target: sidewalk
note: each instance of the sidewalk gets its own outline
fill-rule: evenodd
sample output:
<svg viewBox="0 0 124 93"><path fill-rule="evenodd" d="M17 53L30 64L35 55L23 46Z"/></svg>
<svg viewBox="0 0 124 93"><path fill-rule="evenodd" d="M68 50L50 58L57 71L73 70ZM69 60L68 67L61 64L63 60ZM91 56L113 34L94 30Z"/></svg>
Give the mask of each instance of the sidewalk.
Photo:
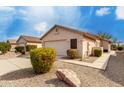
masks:
<svg viewBox="0 0 124 93"><path fill-rule="evenodd" d="M109 59L111 55L115 55L116 57L116 53L113 51L109 52L111 53L105 53L95 61L92 63L85 62L81 61L72 60L62 59L58 59L58 61L62 62L66 62L79 65L87 66L99 69L105 70Z"/></svg>

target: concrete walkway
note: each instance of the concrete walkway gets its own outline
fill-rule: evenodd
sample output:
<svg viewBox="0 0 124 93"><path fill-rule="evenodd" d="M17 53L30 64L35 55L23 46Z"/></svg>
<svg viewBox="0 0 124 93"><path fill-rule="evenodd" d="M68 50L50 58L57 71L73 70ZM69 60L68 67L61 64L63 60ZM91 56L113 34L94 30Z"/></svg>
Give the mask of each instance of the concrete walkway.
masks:
<svg viewBox="0 0 124 93"><path fill-rule="evenodd" d="M0 62L0 75L2 75L13 71L26 68L30 68L31 66L30 60L25 58L12 58L10 59L1 59Z"/></svg>
<svg viewBox="0 0 124 93"><path fill-rule="evenodd" d="M111 53L105 53L95 61L92 63L85 62L81 61L72 60L62 59L58 59L58 61L62 62L66 62L79 65L87 66L99 69L105 70L109 59L111 55L115 55L116 57L116 53L113 51L109 52Z"/></svg>

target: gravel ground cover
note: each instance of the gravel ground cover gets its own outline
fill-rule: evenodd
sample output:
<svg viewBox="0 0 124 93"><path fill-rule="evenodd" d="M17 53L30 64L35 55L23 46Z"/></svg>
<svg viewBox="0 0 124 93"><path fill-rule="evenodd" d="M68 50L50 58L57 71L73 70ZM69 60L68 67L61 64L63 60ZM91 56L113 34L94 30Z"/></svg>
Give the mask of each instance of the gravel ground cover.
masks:
<svg viewBox="0 0 124 93"><path fill-rule="evenodd" d="M73 59L74 60L79 61L83 62L81 61L85 62L92 63L100 57L89 56L89 57L82 59L81 58ZM60 56L57 58L61 59L73 60L69 58L70 57L65 57L61 56L63 57Z"/></svg>
<svg viewBox="0 0 124 93"><path fill-rule="evenodd" d="M84 62L92 63L100 57L89 56L91 57L89 57L81 60Z"/></svg>
<svg viewBox="0 0 124 93"><path fill-rule="evenodd" d="M67 87L69 86L65 83L57 79L57 78L55 74L56 69L60 68L64 68L71 69L76 72L81 81L82 84L80 85L83 87L117 87L124 86L124 54L122 53L118 53L116 57L112 56L111 57L108 64L107 69L104 71L88 67L76 65L75 64L71 64L62 62L55 62L53 69L48 73L39 75L35 75L32 70L32 68L28 68L22 69L5 74L1 76L0 77L0 86L2 87L6 86L13 87L11 86L20 87L30 87L28 86L35 87Z"/></svg>

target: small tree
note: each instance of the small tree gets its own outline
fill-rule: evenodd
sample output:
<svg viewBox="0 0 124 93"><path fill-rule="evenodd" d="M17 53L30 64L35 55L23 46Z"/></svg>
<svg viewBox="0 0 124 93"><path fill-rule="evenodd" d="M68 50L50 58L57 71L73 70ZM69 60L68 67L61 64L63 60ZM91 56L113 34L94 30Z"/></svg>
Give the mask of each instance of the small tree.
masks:
<svg viewBox="0 0 124 93"><path fill-rule="evenodd" d="M7 46L9 52L11 48L11 45L9 41L7 39Z"/></svg>

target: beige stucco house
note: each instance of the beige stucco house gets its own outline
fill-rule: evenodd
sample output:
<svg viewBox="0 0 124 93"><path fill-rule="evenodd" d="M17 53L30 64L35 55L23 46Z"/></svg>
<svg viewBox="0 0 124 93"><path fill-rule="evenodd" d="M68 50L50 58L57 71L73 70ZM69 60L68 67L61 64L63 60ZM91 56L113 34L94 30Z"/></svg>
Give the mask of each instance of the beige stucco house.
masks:
<svg viewBox="0 0 124 93"><path fill-rule="evenodd" d="M105 39L101 39L101 45L103 48L103 50L108 50L109 53L111 51L111 47L112 41Z"/></svg>
<svg viewBox="0 0 124 93"><path fill-rule="evenodd" d="M21 35L16 42L18 46L22 46L31 45L36 45L38 49L39 48L42 47L41 41L40 38L36 37L28 36Z"/></svg>
<svg viewBox="0 0 124 93"><path fill-rule="evenodd" d="M6 41L11 44L11 48L10 51L15 51L15 47L17 46L16 40L14 39L10 39Z"/></svg>
<svg viewBox="0 0 124 93"><path fill-rule="evenodd" d="M41 38L43 48L44 47L48 47L53 48L57 51L57 55L64 56L68 55L66 54L67 50L72 48L73 49L77 49L79 53L80 57L86 57L93 54L92 53L93 48L99 48L103 49L103 48L102 44L101 43L102 39L99 37L95 35L89 34L91 33L84 32L70 28L64 26L58 25L53 26L47 33L45 33ZM107 48L109 47L105 47L109 45L103 44L103 45L107 45L104 47Z"/></svg>

